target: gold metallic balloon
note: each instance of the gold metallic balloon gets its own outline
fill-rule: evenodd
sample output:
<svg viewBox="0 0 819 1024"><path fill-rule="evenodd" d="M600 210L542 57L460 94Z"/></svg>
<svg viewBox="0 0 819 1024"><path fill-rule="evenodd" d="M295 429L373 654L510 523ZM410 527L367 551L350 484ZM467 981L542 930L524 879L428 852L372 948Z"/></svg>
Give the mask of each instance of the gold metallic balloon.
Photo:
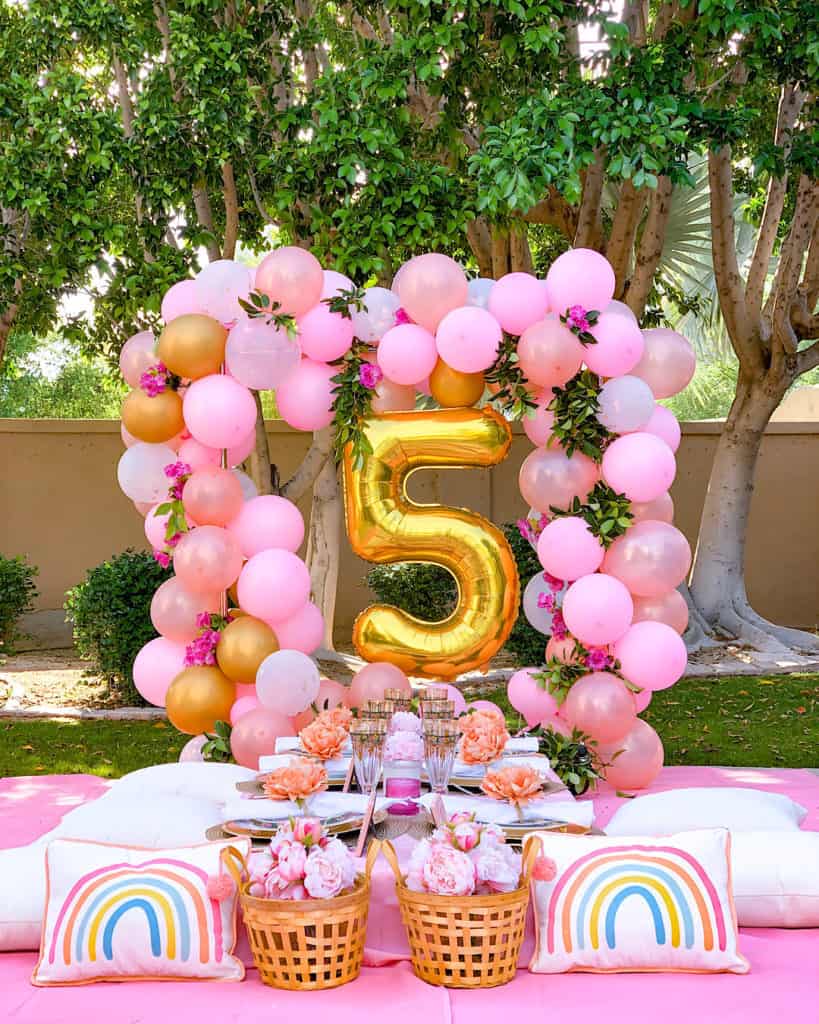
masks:
<svg viewBox="0 0 819 1024"><path fill-rule="evenodd" d="M484 373L465 373L454 370L440 358L429 377L429 387L433 398L444 408L472 407L482 396L485 388Z"/></svg>
<svg viewBox="0 0 819 1024"><path fill-rule="evenodd" d="M277 651L279 647L274 631L262 620L248 615L244 615L232 621L222 632L216 650L216 656L219 667L225 675L236 682L248 684L255 683L256 673L261 662L269 655Z"/></svg>
<svg viewBox="0 0 819 1024"><path fill-rule="evenodd" d="M409 674L445 680L485 664L501 649L511 630L518 610L519 584L513 552L500 529L476 513L454 507L414 504L406 494L406 479L417 469L444 467L460 468L492 466L504 460L511 443L511 431L505 420L492 410L459 409L386 414L368 419L363 427L372 449L361 470L354 470L349 446L344 459L345 508L348 533L353 550L364 559L381 564L408 561L426 562L442 566L451 572L458 584L459 598L453 613L441 622L425 622L388 605L373 605L360 614L354 626L353 641L360 655L368 661L389 661Z"/></svg>
<svg viewBox="0 0 819 1024"><path fill-rule="evenodd" d="M121 415L124 426L132 435L142 441L150 443L161 443L171 439L185 428L182 401L178 393L169 388L152 398L137 388L128 393L122 402Z"/></svg>
<svg viewBox="0 0 819 1024"><path fill-rule="evenodd" d="M231 708L236 698L236 684L226 677L220 669L214 666L196 666L183 669L172 682L166 696L166 709L169 720L179 731L193 735L214 731L216 721L228 721Z"/></svg>
<svg viewBox="0 0 819 1024"><path fill-rule="evenodd" d="M165 327L160 336L157 349L158 359L173 373L183 378L196 379L219 372L224 359L227 331L217 320L201 314L186 314L173 320Z"/></svg>

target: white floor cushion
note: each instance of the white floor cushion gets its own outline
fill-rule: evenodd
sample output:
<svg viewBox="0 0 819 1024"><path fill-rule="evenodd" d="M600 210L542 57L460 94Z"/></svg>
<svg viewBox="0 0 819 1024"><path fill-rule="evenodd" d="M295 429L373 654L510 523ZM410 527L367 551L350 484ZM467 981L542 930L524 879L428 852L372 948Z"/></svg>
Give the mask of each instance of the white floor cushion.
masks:
<svg viewBox="0 0 819 1024"><path fill-rule="evenodd" d="M819 832L759 831L755 832L736 832L732 835L731 858L736 910L739 924L752 927L819 928Z"/></svg>

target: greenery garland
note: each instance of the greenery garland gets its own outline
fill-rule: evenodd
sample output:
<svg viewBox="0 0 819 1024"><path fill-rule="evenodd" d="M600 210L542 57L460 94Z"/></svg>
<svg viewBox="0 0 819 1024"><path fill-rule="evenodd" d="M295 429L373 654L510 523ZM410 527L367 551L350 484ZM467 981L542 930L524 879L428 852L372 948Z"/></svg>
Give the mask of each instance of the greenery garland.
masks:
<svg viewBox="0 0 819 1024"><path fill-rule="evenodd" d="M537 407L537 402L533 400L527 379L520 367L517 351L517 341L511 336L504 333L495 362L485 375L486 383L497 385L498 389L490 403L510 419L517 420L533 414Z"/></svg>
<svg viewBox="0 0 819 1024"><path fill-rule="evenodd" d="M569 457L578 450L599 464L602 460L604 450L616 436L601 424L598 418L599 406L600 378L590 370L582 369L562 387L552 388L553 396L547 407L554 415L552 434Z"/></svg>
<svg viewBox="0 0 819 1024"><path fill-rule="evenodd" d="M618 493L602 481L598 481L584 503L576 496L568 509L561 509L555 506L550 506L550 511L554 518L568 516L580 517L586 522L592 532L606 549L613 541L624 534L634 519L630 501L624 493Z"/></svg>

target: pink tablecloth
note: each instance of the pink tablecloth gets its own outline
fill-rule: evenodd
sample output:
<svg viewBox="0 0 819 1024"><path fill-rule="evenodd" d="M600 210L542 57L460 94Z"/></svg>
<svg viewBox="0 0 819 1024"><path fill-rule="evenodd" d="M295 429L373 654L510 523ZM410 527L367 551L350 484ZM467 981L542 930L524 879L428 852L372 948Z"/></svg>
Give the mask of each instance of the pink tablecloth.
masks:
<svg viewBox="0 0 819 1024"><path fill-rule="evenodd" d="M661 1019L664 1024L711 1024L752 1024L780 1020L795 1024L819 1022L819 932L812 930L741 929L741 949L753 967L748 976L624 975L584 975L542 976L520 971L512 984L499 989L465 992L431 988L414 978L407 963L396 962L405 946L386 864L377 870L375 908L383 898L383 910L372 914L368 939L368 963L392 963L385 969L365 967L358 981L327 993L282 993L263 986L252 969L240 990L229 984L138 983L126 987L105 984L69 989L34 989L28 981L36 959L35 953L0 954L0 1019L20 1024L79 1024L88 1020L104 1020L108 1024L161 1024L198 1018L229 1024L253 1024L277 1019L285 1024L311 1014L331 1017L333 1024L359 1024L375 1013L388 1013L390 1024L491 1024L513 1013L517 1019L559 1020L571 1015L612 1024L635 1024ZM0 780L0 846L23 845L52 827L73 806L104 793L107 783L87 775ZM732 785L768 789L790 795L809 809L805 827L819 830L819 778L803 770L665 768L650 792L685 786ZM621 800L605 789L595 800L598 824L604 826Z"/></svg>

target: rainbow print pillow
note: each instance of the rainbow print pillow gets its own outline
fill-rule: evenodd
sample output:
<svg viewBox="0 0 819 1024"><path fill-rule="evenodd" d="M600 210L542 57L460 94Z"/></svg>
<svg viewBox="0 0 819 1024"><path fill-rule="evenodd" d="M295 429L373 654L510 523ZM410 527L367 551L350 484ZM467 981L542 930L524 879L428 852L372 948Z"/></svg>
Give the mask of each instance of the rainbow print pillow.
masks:
<svg viewBox="0 0 819 1024"><path fill-rule="evenodd" d="M208 879L220 874L220 854L230 842L210 843L184 848L160 850L120 846L70 839L57 839L49 844L46 853L47 897L39 960L31 981L40 986L82 984L105 980L166 980L199 979L238 981L244 978L244 965L232 955L236 937L237 888L224 900L211 899L209 891L218 893L218 887L208 886ZM246 857L249 852L249 840L234 843Z"/></svg>
<svg viewBox="0 0 819 1024"><path fill-rule="evenodd" d="M666 837L638 838L578 836L540 832L544 856L552 860L556 869L553 880L534 882L534 898L537 920L537 946L529 969L536 973L657 971L746 973L750 966L737 950L737 927L732 895L729 854L730 836L726 829L690 831ZM548 862L539 874L550 874Z"/></svg>

